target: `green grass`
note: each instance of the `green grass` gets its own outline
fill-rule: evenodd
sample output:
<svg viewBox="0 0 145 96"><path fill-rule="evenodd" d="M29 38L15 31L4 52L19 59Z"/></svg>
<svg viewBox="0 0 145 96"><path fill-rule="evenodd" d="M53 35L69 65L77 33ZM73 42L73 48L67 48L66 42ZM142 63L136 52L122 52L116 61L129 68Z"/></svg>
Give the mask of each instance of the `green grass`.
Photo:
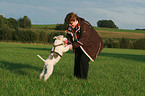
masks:
<svg viewBox="0 0 145 96"><path fill-rule="evenodd" d="M88 78L87 80L76 79L73 75L74 59L74 55L72 51L69 51L63 55L62 59L55 65L53 73L49 79L45 82L39 79L39 74L42 72L43 62L35 55L40 54L43 58L47 58L51 50L52 45L42 45L24 44L4 43L0 43L0 83L0 96L67 96L71 96L69 95L76 96L117 96L144 96L145 92L145 74L144 76L145 70L145 50L120 49L114 49L104 48L100 55L94 62L90 62Z"/></svg>
<svg viewBox="0 0 145 96"><path fill-rule="evenodd" d="M30 28L31 30L36 31L36 29L38 33L38 31L41 32L51 33L54 32L66 32L63 30L55 30L56 24L51 24L47 25L32 25L32 28Z"/></svg>

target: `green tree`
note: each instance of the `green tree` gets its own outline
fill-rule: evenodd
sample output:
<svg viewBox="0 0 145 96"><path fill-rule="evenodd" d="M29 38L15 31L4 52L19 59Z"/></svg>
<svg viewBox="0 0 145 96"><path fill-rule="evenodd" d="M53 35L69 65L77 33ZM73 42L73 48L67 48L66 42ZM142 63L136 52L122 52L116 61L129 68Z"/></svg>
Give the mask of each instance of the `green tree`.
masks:
<svg viewBox="0 0 145 96"><path fill-rule="evenodd" d="M0 40L12 40L12 32L11 28L7 27L9 26L5 26L1 28L0 29Z"/></svg>
<svg viewBox="0 0 145 96"><path fill-rule="evenodd" d="M0 28L5 27L3 26L8 26L9 24L9 23L6 18L1 15L0 16Z"/></svg>
<svg viewBox="0 0 145 96"><path fill-rule="evenodd" d="M27 16L23 16L25 17L21 18L18 20L20 27L25 28L31 28L31 21Z"/></svg>
<svg viewBox="0 0 145 96"><path fill-rule="evenodd" d="M55 30L66 30L65 24L57 24Z"/></svg>
<svg viewBox="0 0 145 96"><path fill-rule="evenodd" d="M7 19L1 15L0 16L0 40L11 40L12 38L12 31L10 27L9 28L9 23Z"/></svg>
<svg viewBox="0 0 145 96"><path fill-rule="evenodd" d="M10 28L18 28L19 26L19 24L17 20L13 18L8 18L10 19L7 19L9 23Z"/></svg>
<svg viewBox="0 0 145 96"><path fill-rule="evenodd" d="M117 28L118 30L118 28L114 23L112 20L99 20L97 23L98 28L99 27L112 28Z"/></svg>

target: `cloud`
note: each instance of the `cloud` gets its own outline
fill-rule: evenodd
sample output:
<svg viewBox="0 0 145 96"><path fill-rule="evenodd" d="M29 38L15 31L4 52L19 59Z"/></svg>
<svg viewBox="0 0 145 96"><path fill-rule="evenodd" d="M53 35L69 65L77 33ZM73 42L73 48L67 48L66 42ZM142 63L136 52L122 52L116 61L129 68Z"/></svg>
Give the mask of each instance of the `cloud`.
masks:
<svg viewBox="0 0 145 96"><path fill-rule="evenodd" d="M112 20L116 23L119 28L123 28L129 29L135 28L134 29L138 27L144 27L145 25L144 21L145 19L145 12L144 14L145 7L143 7L135 5L129 4L125 4L126 2L121 1L118 3L114 2L114 3L110 5L110 3L108 4L104 4L104 6L102 6L100 5L104 3L100 1L101 2L94 3L96 2L83 2L84 6L88 4L87 8L85 9L85 13L84 11L82 12L81 10L84 10L82 9L79 10L81 11L78 11L88 18L91 18L89 19L93 25L96 25L97 19L107 19ZM136 2L141 3L145 3L143 2L139 2L135 0L134 1L134 2L131 3L134 3ZM95 7L90 7L89 4L93 4L91 5ZM126 1L129 2L131 2L130 0ZM99 4L98 6L96 5ZM95 5L97 6L94 6ZM92 18L94 19L91 19ZM128 25L128 28L127 27Z"/></svg>
<svg viewBox="0 0 145 96"><path fill-rule="evenodd" d="M137 27L143 28L145 25L145 23L143 22L145 19L145 12L144 14L145 6L145 1L143 0L118 0L120 1L114 0L90 0L92 1L84 0L75 0L71 1L65 0L21 0L1 0L0 3L0 14L2 14L7 17L12 17L17 19L25 15L26 15L31 19L32 23L50 24L63 23L63 21L67 13L68 14L70 12L74 12L78 14L79 16L84 18L89 21L92 25L96 26L97 21L102 19L113 20L118 27L121 28L130 29L134 29Z"/></svg>

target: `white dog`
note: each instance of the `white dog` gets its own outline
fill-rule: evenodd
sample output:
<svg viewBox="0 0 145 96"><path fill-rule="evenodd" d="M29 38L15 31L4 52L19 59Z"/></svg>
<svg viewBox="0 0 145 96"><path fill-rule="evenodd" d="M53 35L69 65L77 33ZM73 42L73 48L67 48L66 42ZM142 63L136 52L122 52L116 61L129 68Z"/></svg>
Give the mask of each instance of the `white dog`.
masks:
<svg viewBox="0 0 145 96"><path fill-rule="evenodd" d="M69 49L69 45L67 45L67 38L66 38L62 35L58 35L60 36L56 36L52 39L57 39L54 41L54 45L53 45L51 53L45 61L40 55L37 55L38 57L42 59L45 63L41 74L40 75L40 80L44 75L44 81L45 81L49 78L53 71L53 67L61 58L63 54L63 52L67 52ZM46 68L47 70L46 75L45 72Z"/></svg>

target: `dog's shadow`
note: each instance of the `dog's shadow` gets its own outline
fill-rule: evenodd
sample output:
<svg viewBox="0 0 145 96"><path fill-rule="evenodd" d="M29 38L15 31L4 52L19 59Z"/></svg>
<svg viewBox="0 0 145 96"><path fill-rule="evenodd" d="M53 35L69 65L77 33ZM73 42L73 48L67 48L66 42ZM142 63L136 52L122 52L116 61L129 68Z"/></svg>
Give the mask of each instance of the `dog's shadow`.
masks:
<svg viewBox="0 0 145 96"><path fill-rule="evenodd" d="M13 73L18 75L27 76L30 78L37 78L38 79L39 78L39 74L42 70L42 68L39 68L35 66L33 66L29 64L15 63L3 61L0 61L0 68L4 70L10 71L10 73ZM66 78L66 74L59 72L55 70L54 71L52 74L56 76L62 77L65 76ZM36 73L35 72L36 75L33 74L35 73L31 71L35 71ZM73 78L69 76L67 76L70 78Z"/></svg>
<svg viewBox="0 0 145 96"><path fill-rule="evenodd" d="M39 72L41 71L40 68L39 68L35 66L33 66L29 64L15 63L3 61L0 61L0 68L5 69L3 70L8 70L13 73L15 73L19 75L31 75L29 71L31 70L32 72L32 69L36 71L40 71Z"/></svg>

